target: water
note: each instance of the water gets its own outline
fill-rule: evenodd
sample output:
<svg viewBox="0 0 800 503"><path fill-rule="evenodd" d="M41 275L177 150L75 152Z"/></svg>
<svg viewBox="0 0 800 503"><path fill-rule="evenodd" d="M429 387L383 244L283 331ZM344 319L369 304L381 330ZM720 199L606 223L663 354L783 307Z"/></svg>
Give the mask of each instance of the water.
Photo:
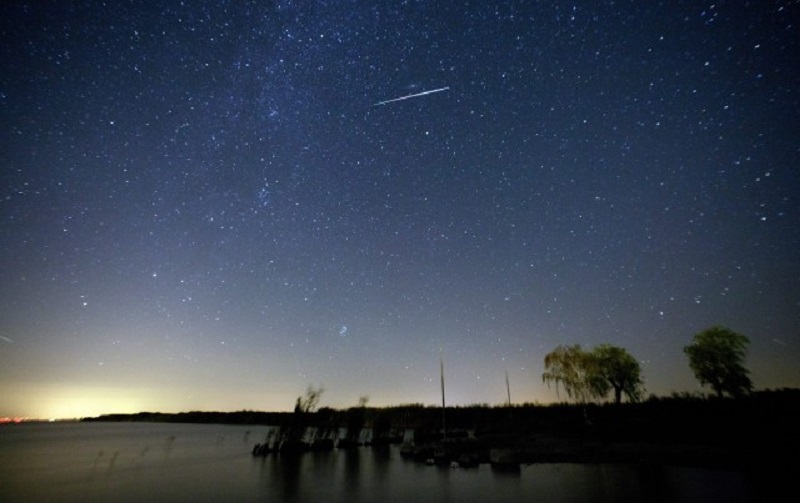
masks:
<svg viewBox="0 0 800 503"><path fill-rule="evenodd" d="M584 501L756 501L764 498L764 490L776 485L756 475L728 470L622 465L590 465L572 464L523 466L518 473L497 472L487 465L467 470L428 466L401 459L396 447L385 451L362 448L356 450L306 454L295 458L278 457L254 458L249 454L253 444L263 440L268 427L142 423L65 423L16 425L0 428L0 502L80 501L157 502L201 501L318 502L425 502L466 501L499 502L526 501L549 502Z"/></svg>

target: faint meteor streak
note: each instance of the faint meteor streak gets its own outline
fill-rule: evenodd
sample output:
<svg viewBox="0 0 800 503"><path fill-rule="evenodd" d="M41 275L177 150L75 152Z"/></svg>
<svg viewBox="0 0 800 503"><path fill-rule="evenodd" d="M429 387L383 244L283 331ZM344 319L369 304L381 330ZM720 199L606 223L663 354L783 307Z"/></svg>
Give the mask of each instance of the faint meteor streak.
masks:
<svg viewBox="0 0 800 503"><path fill-rule="evenodd" d="M439 92L445 91L450 89L449 87L437 88L439 89L430 90L414 94L404 96L375 103L373 106L384 105L393 102L409 99L426 95Z"/></svg>
<svg viewBox="0 0 800 503"><path fill-rule="evenodd" d="M0 340L2 340L8 343L11 343L15 342L13 340L9 338L4 336L0 336Z"/></svg>

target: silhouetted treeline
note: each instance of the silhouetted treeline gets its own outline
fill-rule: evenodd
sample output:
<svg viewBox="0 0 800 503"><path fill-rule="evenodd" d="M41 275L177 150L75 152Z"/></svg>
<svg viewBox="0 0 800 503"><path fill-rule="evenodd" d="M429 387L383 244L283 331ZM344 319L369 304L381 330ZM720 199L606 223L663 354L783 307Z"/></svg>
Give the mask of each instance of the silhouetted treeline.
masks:
<svg viewBox="0 0 800 503"><path fill-rule="evenodd" d="M176 413L143 412L132 414L109 414L91 418L83 418L82 421L134 422L195 423L211 424L272 425L282 424L292 413L284 412L265 412L244 410L233 412L213 412L195 411Z"/></svg>
<svg viewBox="0 0 800 503"><path fill-rule="evenodd" d="M652 397L641 403L610 404L574 404L491 406L487 404L446 407L447 430L470 430L477 435L499 433L546 432L569 435L587 431L610 437L653 437L666 438L672 435L688 438L716 437L724 430L759 430L771 425L780 429L800 423L800 389L762 390L740 398L713 399L691 394L678 394L668 397ZM323 407L309 415L309 426L333 433L336 429L360 426L374 430L375 437L395 430L406 429L435 432L441 429L442 412L440 407L410 404L386 407L355 407L341 410ZM293 419L293 412L265 412L244 410L235 412L205 412L197 411L178 413L143 412L135 414L111 414L83 420L88 421L122 421L259 425L283 426Z"/></svg>
<svg viewBox="0 0 800 503"><path fill-rule="evenodd" d="M640 403L573 404L496 406L482 405L448 407L445 411L448 441L469 440L470 449L484 457L494 448L513 449L524 462L654 462L658 463L766 466L782 466L785 455L794 456L800 448L800 388L760 391L736 398L716 398L680 393L669 397L651 397ZM442 411L440 407L411 404L383 408L357 407L341 410L324 407L312 412L260 412L254 411L118 414L106 415L84 421L131 421L265 425L291 430L300 423L314 437L306 440L331 442L345 440L350 443L361 437L373 445L385 445L412 429L414 441L419 444L441 443L445 437L442 431Z"/></svg>

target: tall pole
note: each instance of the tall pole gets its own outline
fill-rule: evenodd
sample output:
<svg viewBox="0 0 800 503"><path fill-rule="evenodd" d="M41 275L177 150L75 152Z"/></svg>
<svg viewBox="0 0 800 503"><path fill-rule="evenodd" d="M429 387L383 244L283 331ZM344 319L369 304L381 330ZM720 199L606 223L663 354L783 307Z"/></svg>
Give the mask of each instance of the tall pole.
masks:
<svg viewBox="0 0 800 503"><path fill-rule="evenodd" d="M508 411L509 421L511 418L512 411L511 406L511 402L510 387L508 373L507 369L505 374L506 380L507 391L508 401Z"/></svg>
<svg viewBox="0 0 800 503"><path fill-rule="evenodd" d="M509 381L508 372L506 369L506 376L505 374L506 380L507 389L508 401L508 406L510 409L511 405L511 401L510 388Z"/></svg>
<svg viewBox="0 0 800 503"><path fill-rule="evenodd" d="M442 403L442 423L443 439L446 439L445 406L445 386L443 366L443 358L440 349L440 377L441 381Z"/></svg>

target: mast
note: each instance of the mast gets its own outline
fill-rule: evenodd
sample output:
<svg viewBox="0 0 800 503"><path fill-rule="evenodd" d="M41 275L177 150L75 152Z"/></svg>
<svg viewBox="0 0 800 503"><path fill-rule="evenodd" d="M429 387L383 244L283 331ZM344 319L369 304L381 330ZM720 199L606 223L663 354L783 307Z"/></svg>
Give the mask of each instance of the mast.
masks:
<svg viewBox="0 0 800 503"><path fill-rule="evenodd" d="M508 403L507 401L508 409L508 418L510 422L511 418L512 411L511 404L510 385L509 382L508 371L506 369L506 376L505 374L506 380L507 391Z"/></svg>
<svg viewBox="0 0 800 503"><path fill-rule="evenodd" d="M443 366L443 358L440 349L440 376L441 382L442 404L442 429L443 439L446 439L446 434L445 411L445 386Z"/></svg>
<svg viewBox="0 0 800 503"><path fill-rule="evenodd" d="M508 402L508 406L510 409L511 405L511 401L510 388L509 381L508 372L506 369L506 376L505 374L506 380L507 390Z"/></svg>

